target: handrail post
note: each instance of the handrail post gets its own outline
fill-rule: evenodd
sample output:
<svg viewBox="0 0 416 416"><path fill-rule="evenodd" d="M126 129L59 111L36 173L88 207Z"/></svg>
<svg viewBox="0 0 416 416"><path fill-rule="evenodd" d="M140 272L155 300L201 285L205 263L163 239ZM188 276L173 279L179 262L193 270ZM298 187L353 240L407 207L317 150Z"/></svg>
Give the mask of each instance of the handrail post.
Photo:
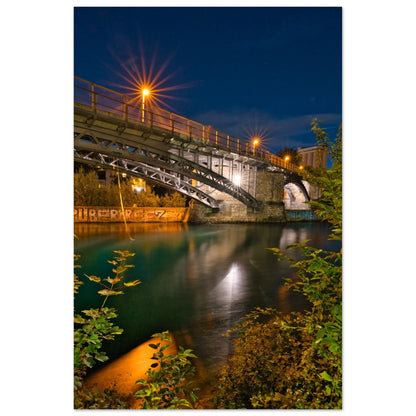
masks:
<svg viewBox="0 0 416 416"><path fill-rule="evenodd" d="M96 110L97 98L94 89L94 84L91 84L91 105L93 110L95 111Z"/></svg>
<svg viewBox="0 0 416 416"><path fill-rule="evenodd" d="M127 98L124 94L123 97L123 115L126 122L128 119L128 105L126 101Z"/></svg>

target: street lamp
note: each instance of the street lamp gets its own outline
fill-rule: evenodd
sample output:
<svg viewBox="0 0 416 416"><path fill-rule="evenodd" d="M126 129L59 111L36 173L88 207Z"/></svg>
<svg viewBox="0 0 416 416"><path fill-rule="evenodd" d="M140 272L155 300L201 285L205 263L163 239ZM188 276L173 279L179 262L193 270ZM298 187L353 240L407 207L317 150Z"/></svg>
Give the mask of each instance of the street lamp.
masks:
<svg viewBox="0 0 416 416"><path fill-rule="evenodd" d="M290 158L290 156L286 155L284 159L286 161L284 162L289 162Z"/></svg>
<svg viewBox="0 0 416 416"><path fill-rule="evenodd" d="M252 142L253 146L253 155L255 154L255 150L257 145L259 144L260 140L258 138L254 138Z"/></svg>
<svg viewBox="0 0 416 416"><path fill-rule="evenodd" d="M144 118L145 102L145 97L150 94L150 91L146 88L144 88L142 92L142 122L144 122L145 116Z"/></svg>

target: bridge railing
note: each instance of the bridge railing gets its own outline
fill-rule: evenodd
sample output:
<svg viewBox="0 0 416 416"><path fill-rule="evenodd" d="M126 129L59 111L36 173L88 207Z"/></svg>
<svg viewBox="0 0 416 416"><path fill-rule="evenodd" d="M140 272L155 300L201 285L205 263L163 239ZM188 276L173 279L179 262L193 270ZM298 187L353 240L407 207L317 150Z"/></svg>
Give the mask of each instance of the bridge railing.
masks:
<svg viewBox="0 0 416 416"><path fill-rule="evenodd" d="M105 111L117 116L124 121L133 120L152 126L160 127L177 133L182 134L191 139L203 142L233 152L257 157L269 161L271 164L285 168L296 172L300 172L299 167L275 155L271 154L268 150L261 146L254 146L250 141L237 138L205 125L156 107L143 106L141 100L133 98L74 76L74 102L89 106L94 111L98 110Z"/></svg>

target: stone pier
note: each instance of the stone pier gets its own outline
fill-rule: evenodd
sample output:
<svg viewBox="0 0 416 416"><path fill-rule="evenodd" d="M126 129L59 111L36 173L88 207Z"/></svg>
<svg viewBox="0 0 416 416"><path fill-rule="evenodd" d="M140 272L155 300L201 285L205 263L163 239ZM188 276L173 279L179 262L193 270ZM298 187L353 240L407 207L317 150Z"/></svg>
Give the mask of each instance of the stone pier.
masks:
<svg viewBox="0 0 416 416"><path fill-rule="evenodd" d="M286 222L285 210L283 201L284 175L278 172L258 171L255 190L255 197L262 205L258 208L250 208L224 192L214 191L210 194L219 202L219 209L215 211L213 209L196 202L191 206L189 222L206 223L243 222Z"/></svg>

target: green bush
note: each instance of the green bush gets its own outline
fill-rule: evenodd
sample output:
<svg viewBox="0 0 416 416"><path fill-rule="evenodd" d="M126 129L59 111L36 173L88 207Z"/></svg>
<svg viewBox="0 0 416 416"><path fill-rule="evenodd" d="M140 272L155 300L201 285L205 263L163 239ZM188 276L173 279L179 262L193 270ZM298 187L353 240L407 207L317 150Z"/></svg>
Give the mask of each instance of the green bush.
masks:
<svg viewBox="0 0 416 416"><path fill-rule="evenodd" d="M142 386L135 394L141 401L143 409L177 409L192 408L198 398L196 394L196 389L192 389L193 382L188 380L195 375L195 369L192 365L191 358L196 358L191 349L184 349L180 346L178 352L175 356L165 355L164 351L171 345L162 342L171 340L169 333L165 332L153 335L163 341L156 344L149 344L150 348L154 349L155 351L151 359L155 361L147 372L147 379L139 379L136 384Z"/></svg>
<svg viewBox="0 0 416 416"><path fill-rule="evenodd" d="M74 409L126 409L130 408L129 399L128 397L120 394L115 390L108 389L104 389L104 391L101 391L93 389L84 389L80 390L77 390L74 399Z"/></svg>

